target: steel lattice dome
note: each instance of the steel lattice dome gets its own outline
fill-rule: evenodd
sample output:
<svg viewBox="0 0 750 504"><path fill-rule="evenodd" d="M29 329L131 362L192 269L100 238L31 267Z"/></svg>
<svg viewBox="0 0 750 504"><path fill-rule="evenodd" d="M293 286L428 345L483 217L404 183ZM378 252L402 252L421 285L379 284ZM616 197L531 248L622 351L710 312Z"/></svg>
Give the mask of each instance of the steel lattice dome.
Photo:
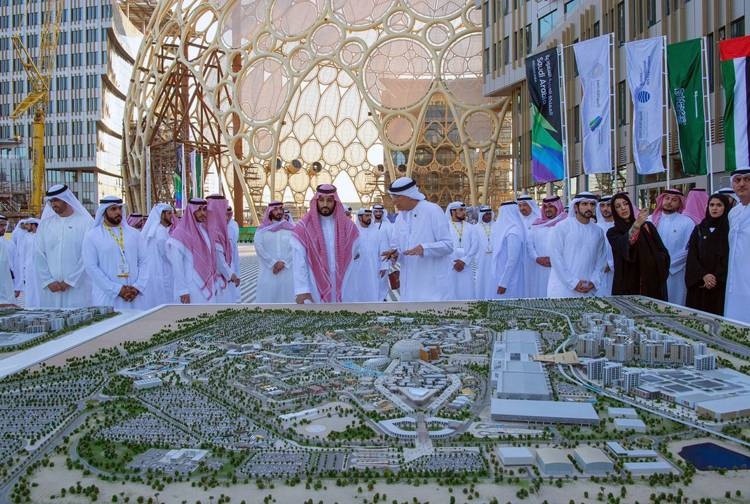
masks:
<svg viewBox="0 0 750 504"><path fill-rule="evenodd" d="M162 1L156 7L138 54L126 104L126 194L134 208L145 210L149 188L154 202L174 199L172 176L181 156L188 158L193 150L202 154L205 171L218 171L224 193L242 196L254 219L266 201L279 198L303 208L316 184L330 182L354 187L362 205L383 200L387 182L406 173L416 178L431 200L444 204L456 198L479 204L509 192L497 180L508 180L509 160L505 166L497 141L509 131L505 98L482 97L482 15L473 0L206 0Z"/></svg>

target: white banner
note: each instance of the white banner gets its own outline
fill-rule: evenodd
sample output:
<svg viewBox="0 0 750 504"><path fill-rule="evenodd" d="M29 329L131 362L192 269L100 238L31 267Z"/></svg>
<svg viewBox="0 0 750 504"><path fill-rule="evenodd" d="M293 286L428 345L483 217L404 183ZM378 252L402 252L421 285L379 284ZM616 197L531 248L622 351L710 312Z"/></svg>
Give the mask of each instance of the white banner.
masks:
<svg viewBox="0 0 750 504"><path fill-rule="evenodd" d="M582 155L584 172L588 174L597 173L609 173L613 171L611 140L612 120L610 111L611 81L610 40L609 34L574 44L573 48L583 90L580 111L580 115L583 138Z"/></svg>
<svg viewBox="0 0 750 504"><path fill-rule="evenodd" d="M648 39L625 43L627 80L634 106L633 129L633 157L638 174L651 174L665 171L662 159L662 138L664 134L664 123L663 114L664 96L663 67L664 49L662 36Z"/></svg>

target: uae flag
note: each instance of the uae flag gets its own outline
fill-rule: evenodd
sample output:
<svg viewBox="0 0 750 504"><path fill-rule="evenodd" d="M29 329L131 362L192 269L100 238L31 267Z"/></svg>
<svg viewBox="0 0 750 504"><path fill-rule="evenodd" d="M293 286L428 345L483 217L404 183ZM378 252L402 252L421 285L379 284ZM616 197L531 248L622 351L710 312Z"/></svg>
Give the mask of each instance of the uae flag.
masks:
<svg viewBox="0 0 750 504"><path fill-rule="evenodd" d="M750 143L748 137L748 118L750 114L750 66L748 62L750 58L750 35L723 41L719 43L720 59L726 106L724 113L725 143L725 170L731 172L739 168L750 166Z"/></svg>

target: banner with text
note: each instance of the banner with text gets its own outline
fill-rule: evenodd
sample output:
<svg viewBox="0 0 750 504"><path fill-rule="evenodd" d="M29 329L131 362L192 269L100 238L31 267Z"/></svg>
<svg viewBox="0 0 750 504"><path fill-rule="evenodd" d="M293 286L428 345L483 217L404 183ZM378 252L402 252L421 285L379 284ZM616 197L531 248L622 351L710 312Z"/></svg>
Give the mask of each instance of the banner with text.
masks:
<svg viewBox="0 0 750 504"><path fill-rule="evenodd" d="M554 48L526 58L526 74L530 97L532 118L531 149L532 175L535 183L541 183L563 179L564 173L562 137L561 102L559 79L559 65L557 49Z"/></svg>
<svg viewBox="0 0 750 504"><path fill-rule="evenodd" d="M611 99L611 80L610 35L605 35L574 44L573 48L583 92L580 109L580 116L582 128L583 154L583 166L585 174L602 173L610 173L613 169L611 143L612 127L612 121L610 109Z"/></svg>
<svg viewBox="0 0 750 504"><path fill-rule="evenodd" d="M669 90L678 130L679 146L684 174L705 175L707 171L707 164L705 136L705 124L704 93L702 83L702 56L701 39L695 39L677 43L667 45L667 59Z"/></svg>
<svg viewBox="0 0 750 504"><path fill-rule="evenodd" d="M725 143L725 170L731 172L750 165L750 143L748 123L750 111L750 36L744 36L719 42L722 78L724 86L725 102L724 121Z"/></svg>
<svg viewBox="0 0 750 504"><path fill-rule="evenodd" d="M633 122L633 158L637 172L642 175L658 173L665 171L662 156L662 138L664 134L664 119L663 114L664 96L663 67L664 49L662 36L648 39L625 43L627 80L631 93L634 113Z"/></svg>

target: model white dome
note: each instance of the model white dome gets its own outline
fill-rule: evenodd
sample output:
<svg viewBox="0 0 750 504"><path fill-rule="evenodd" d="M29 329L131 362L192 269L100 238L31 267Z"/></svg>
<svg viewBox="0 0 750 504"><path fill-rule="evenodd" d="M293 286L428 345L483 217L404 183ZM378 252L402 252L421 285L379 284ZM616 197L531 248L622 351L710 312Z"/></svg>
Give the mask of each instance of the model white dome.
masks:
<svg viewBox="0 0 750 504"><path fill-rule="evenodd" d="M390 353L391 358L395 359L399 359L403 361L409 361L418 360L420 357L420 351L423 347L422 343L418 340L409 339L405 339L396 342L391 348Z"/></svg>

